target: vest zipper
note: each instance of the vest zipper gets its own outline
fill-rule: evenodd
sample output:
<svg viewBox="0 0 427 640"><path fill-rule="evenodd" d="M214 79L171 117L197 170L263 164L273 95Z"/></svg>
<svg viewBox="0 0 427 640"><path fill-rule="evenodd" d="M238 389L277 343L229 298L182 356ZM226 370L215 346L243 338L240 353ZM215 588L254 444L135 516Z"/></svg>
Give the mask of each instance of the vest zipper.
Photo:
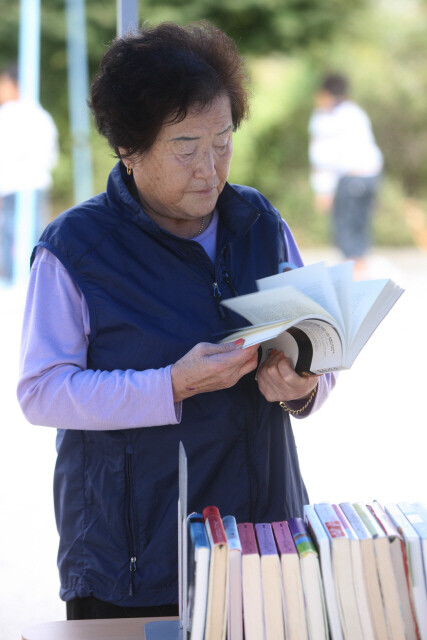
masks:
<svg viewBox="0 0 427 640"><path fill-rule="evenodd" d="M213 294L216 301L219 314L221 318L225 318L226 315L224 310L221 306L220 304L222 295L221 294L218 284L215 280L212 284L213 290Z"/></svg>
<svg viewBox="0 0 427 640"><path fill-rule="evenodd" d="M125 465L127 497L127 509L126 520L128 539L128 546L130 554L129 569L130 574L128 592L129 597L133 597L135 588L134 585L134 580L137 564L137 555L136 550L137 546L135 532L135 520L134 505L133 486L132 455L131 448L127 446L125 457Z"/></svg>
<svg viewBox="0 0 427 640"><path fill-rule="evenodd" d="M232 292L233 296L235 296L235 297L239 295L237 290L235 287L230 275L227 271L224 271L223 273L224 279L227 284L230 288Z"/></svg>

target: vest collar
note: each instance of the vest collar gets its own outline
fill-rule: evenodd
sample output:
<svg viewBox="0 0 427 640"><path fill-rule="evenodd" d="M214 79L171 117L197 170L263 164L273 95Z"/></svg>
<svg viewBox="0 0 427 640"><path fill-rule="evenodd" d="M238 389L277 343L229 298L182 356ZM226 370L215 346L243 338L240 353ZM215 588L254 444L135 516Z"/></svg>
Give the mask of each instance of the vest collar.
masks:
<svg viewBox="0 0 427 640"><path fill-rule="evenodd" d="M131 194L133 181L133 176L128 176L124 165L120 160L110 173L107 185L107 196L114 207L119 209L121 214L131 217L148 231L156 234L163 230L146 214L137 199ZM256 206L235 190L230 184L227 182L219 197L217 203L220 219L228 231L233 235L240 237L246 234L259 217L259 211Z"/></svg>

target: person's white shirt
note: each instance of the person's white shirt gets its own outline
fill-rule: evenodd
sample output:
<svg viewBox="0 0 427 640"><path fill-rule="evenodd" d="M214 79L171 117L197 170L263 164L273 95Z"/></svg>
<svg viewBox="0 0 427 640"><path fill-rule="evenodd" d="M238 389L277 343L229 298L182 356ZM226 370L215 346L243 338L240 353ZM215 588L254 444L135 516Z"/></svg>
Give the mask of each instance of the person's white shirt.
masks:
<svg viewBox="0 0 427 640"><path fill-rule="evenodd" d="M383 166L383 156L375 140L370 120L363 109L350 100L344 100L331 109L316 109L310 118L309 127L310 142L309 147L309 158L311 166L311 183L313 190L317 193L333 193L340 178L345 175L357 175L367 177L377 176L381 173Z"/></svg>
<svg viewBox="0 0 427 640"><path fill-rule="evenodd" d="M6 102L0 108L0 196L5 196L20 191L38 189L48 189L52 184L51 172L58 160L58 132L51 115L37 103L32 101L20 99Z"/></svg>

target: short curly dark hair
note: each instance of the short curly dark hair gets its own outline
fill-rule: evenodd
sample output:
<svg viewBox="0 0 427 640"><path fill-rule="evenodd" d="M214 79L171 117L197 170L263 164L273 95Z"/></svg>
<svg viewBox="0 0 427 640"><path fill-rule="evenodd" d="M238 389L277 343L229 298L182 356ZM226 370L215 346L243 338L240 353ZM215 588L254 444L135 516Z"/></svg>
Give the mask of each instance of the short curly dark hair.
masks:
<svg viewBox="0 0 427 640"><path fill-rule="evenodd" d="M182 121L190 109L196 106L202 108L209 106L219 96L226 95L230 98L233 127L237 128L248 113L248 97L245 66L234 42L225 33L206 22L198 22L182 27L172 23L165 23L149 28L141 27L138 32L114 40L102 58L99 71L92 84L89 105L94 115L98 131L105 136L118 157L128 157L135 154L139 155L151 148L164 124ZM119 154L119 148L126 150L126 154Z"/></svg>

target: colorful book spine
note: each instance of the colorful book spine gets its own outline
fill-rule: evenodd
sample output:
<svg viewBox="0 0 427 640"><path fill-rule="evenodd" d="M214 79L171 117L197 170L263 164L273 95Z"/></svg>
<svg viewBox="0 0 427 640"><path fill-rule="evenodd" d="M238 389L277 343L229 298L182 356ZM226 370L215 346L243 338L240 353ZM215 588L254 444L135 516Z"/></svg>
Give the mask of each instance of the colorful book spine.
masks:
<svg viewBox="0 0 427 640"><path fill-rule="evenodd" d="M289 526L298 554L302 558L309 554L313 554L318 557L317 551L313 541L310 535L307 527L302 518L291 518L289 521Z"/></svg>
<svg viewBox="0 0 427 640"><path fill-rule="evenodd" d="M255 534L254 525L251 523L238 523L238 532L241 545L242 553L243 555L254 554L259 554L258 547Z"/></svg>
<svg viewBox="0 0 427 640"><path fill-rule="evenodd" d="M349 523L352 529L356 535L359 540L368 540L372 538L370 533L362 520L353 506L350 502L344 502L339 504L339 506L343 512Z"/></svg>
<svg viewBox="0 0 427 640"><path fill-rule="evenodd" d="M314 505L315 510L321 521L329 538L332 539L343 538L347 538L345 531L340 520L335 511L330 503L322 502L324 503L318 503Z"/></svg>
<svg viewBox="0 0 427 640"><path fill-rule="evenodd" d="M212 546L216 545L227 544L227 540L221 516L217 507L213 506L209 506L204 509L202 514L210 543Z"/></svg>
<svg viewBox="0 0 427 640"><path fill-rule="evenodd" d="M255 531L259 549L261 556L266 555L270 555L277 556L278 554L276 545L271 525L270 523L256 523L255 526Z"/></svg>
<svg viewBox="0 0 427 640"><path fill-rule="evenodd" d="M281 554L293 554L297 555L297 550L287 521L281 521L277 522L272 522L272 528L273 532L280 555Z"/></svg>
<svg viewBox="0 0 427 640"><path fill-rule="evenodd" d="M190 537L194 548L196 551L200 548L206 548L210 549L209 541L208 540L205 525L203 519L202 514L198 513L193 513L188 516L188 521Z"/></svg>
<svg viewBox="0 0 427 640"><path fill-rule="evenodd" d="M240 551L242 550L238 530L236 520L234 516L231 515L223 517L223 524L228 544L229 549L230 551L235 550Z"/></svg>

